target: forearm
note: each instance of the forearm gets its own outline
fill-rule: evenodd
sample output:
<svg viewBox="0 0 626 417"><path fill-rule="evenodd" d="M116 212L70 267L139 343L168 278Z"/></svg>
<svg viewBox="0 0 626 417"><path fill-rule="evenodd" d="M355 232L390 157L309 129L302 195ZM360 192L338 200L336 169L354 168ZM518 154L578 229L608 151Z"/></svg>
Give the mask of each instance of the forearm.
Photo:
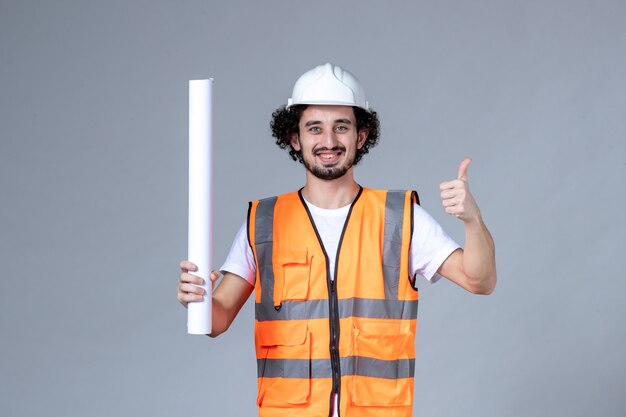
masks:
<svg viewBox="0 0 626 417"><path fill-rule="evenodd" d="M243 306L253 290L253 286L244 279L231 273L227 272L213 293L212 300L212 331L209 337L216 337L227 330Z"/></svg>
<svg viewBox="0 0 626 417"><path fill-rule="evenodd" d="M223 304L221 300L213 294L212 303L212 324L211 326L212 332L207 336L212 337L216 337L225 332L229 327L233 320L236 313L233 315Z"/></svg>
<svg viewBox="0 0 626 417"><path fill-rule="evenodd" d="M474 292L482 294L490 294L495 289L496 281L495 248L493 239L479 213L476 218L465 222L465 244L463 260L463 270L467 280Z"/></svg>

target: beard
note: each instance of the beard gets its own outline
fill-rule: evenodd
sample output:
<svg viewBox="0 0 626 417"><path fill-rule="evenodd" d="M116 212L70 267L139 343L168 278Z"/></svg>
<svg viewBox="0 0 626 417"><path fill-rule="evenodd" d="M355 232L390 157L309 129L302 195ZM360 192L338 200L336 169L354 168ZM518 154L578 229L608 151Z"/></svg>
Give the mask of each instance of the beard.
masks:
<svg viewBox="0 0 626 417"><path fill-rule="evenodd" d="M315 165L310 161L303 157L303 162L307 170L313 174L316 177L323 180L333 180L341 177L346 174L349 169L354 165L355 155L352 155L342 166L324 167ZM347 150L342 147L335 147L329 150L334 151L338 150L344 152ZM315 152L326 151L330 149L326 148L322 148L315 151Z"/></svg>

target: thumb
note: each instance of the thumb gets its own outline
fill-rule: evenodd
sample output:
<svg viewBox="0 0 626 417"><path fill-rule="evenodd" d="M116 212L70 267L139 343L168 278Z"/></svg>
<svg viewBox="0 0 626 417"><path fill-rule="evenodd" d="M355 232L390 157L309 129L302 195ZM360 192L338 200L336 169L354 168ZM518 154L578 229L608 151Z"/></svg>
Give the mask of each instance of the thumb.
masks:
<svg viewBox="0 0 626 417"><path fill-rule="evenodd" d="M210 275L210 280L213 284L214 283L219 279L220 275L221 275L219 271L215 270L213 270Z"/></svg>
<svg viewBox="0 0 626 417"><path fill-rule="evenodd" d="M460 164L458 170L458 177L456 178L463 180L467 180L467 174L468 168L471 162L471 158L466 157Z"/></svg>

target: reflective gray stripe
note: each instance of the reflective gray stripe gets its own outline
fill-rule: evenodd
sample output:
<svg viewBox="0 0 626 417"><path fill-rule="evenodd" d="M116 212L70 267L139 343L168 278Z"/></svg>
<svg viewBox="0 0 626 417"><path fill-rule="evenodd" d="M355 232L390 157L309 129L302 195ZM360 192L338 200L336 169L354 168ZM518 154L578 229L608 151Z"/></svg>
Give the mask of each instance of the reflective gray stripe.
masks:
<svg viewBox="0 0 626 417"><path fill-rule="evenodd" d="M417 316L418 300L399 300L387 299L385 300L377 299L351 298L349 299L339 299L339 306L340 318L346 318L350 316L368 318L393 319L415 319Z"/></svg>
<svg viewBox="0 0 626 417"><path fill-rule="evenodd" d="M343 367L343 359L341 370L343 375L355 375L382 378L388 379L409 378L414 377L415 359L383 360L358 356L354 356L354 360L346 361L349 363L354 363L354 369L352 370ZM352 358L341 358L348 360Z"/></svg>
<svg viewBox="0 0 626 417"><path fill-rule="evenodd" d="M329 318L329 309L328 300L308 300L304 301L282 301L280 310L275 310L273 303L255 303L255 318L259 321L282 320L297 320L311 318Z"/></svg>
<svg viewBox="0 0 626 417"><path fill-rule="evenodd" d="M398 300L398 288L400 276L400 265L402 245L402 236L404 216L404 204L406 192L402 191L388 191L386 195L385 210L384 238L383 245L383 273L384 279L385 297L390 300Z"/></svg>
<svg viewBox="0 0 626 417"><path fill-rule="evenodd" d="M274 197L260 200L257 206L255 220L255 234L254 238L257 257L257 265L261 282L261 299L263 303L267 303L273 306L274 278L272 261L273 251L273 229L274 207L278 197Z"/></svg>
<svg viewBox="0 0 626 417"><path fill-rule="evenodd" d="M340 357L341 376L351 376L355 375L388 379L409 378L414 377L415 359L383 360L359 356ZM332 378L331 359L257 359L258 376L270 378L280 377L285 378Z"/></svg>
<svg viewBox="0 0 626 417"><path fill-rule="evenodd" d="M339 318L355 317L389 319L416 319L418 309L418 300L391 300L356 298L339 299ZM322 300L290 301L283 301L281 311L275 311L273 303L255 303L255 318L260 321L281 320L296 320L329 318L328 300Z"/></svg>

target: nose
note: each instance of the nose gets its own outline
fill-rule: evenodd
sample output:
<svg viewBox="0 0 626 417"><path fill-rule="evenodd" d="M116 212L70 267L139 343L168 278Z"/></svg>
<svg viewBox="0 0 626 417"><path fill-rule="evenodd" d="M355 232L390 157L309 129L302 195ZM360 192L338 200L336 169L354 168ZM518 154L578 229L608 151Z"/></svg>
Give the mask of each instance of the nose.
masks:
<svg viewBox="0 0 626 417"><path fill-rule="evenodd" d="M336 134L333 130L327 130L321 135L320 142L320 146L322 146L331 149L335 147L339 143L337 139Z"/></svg>

